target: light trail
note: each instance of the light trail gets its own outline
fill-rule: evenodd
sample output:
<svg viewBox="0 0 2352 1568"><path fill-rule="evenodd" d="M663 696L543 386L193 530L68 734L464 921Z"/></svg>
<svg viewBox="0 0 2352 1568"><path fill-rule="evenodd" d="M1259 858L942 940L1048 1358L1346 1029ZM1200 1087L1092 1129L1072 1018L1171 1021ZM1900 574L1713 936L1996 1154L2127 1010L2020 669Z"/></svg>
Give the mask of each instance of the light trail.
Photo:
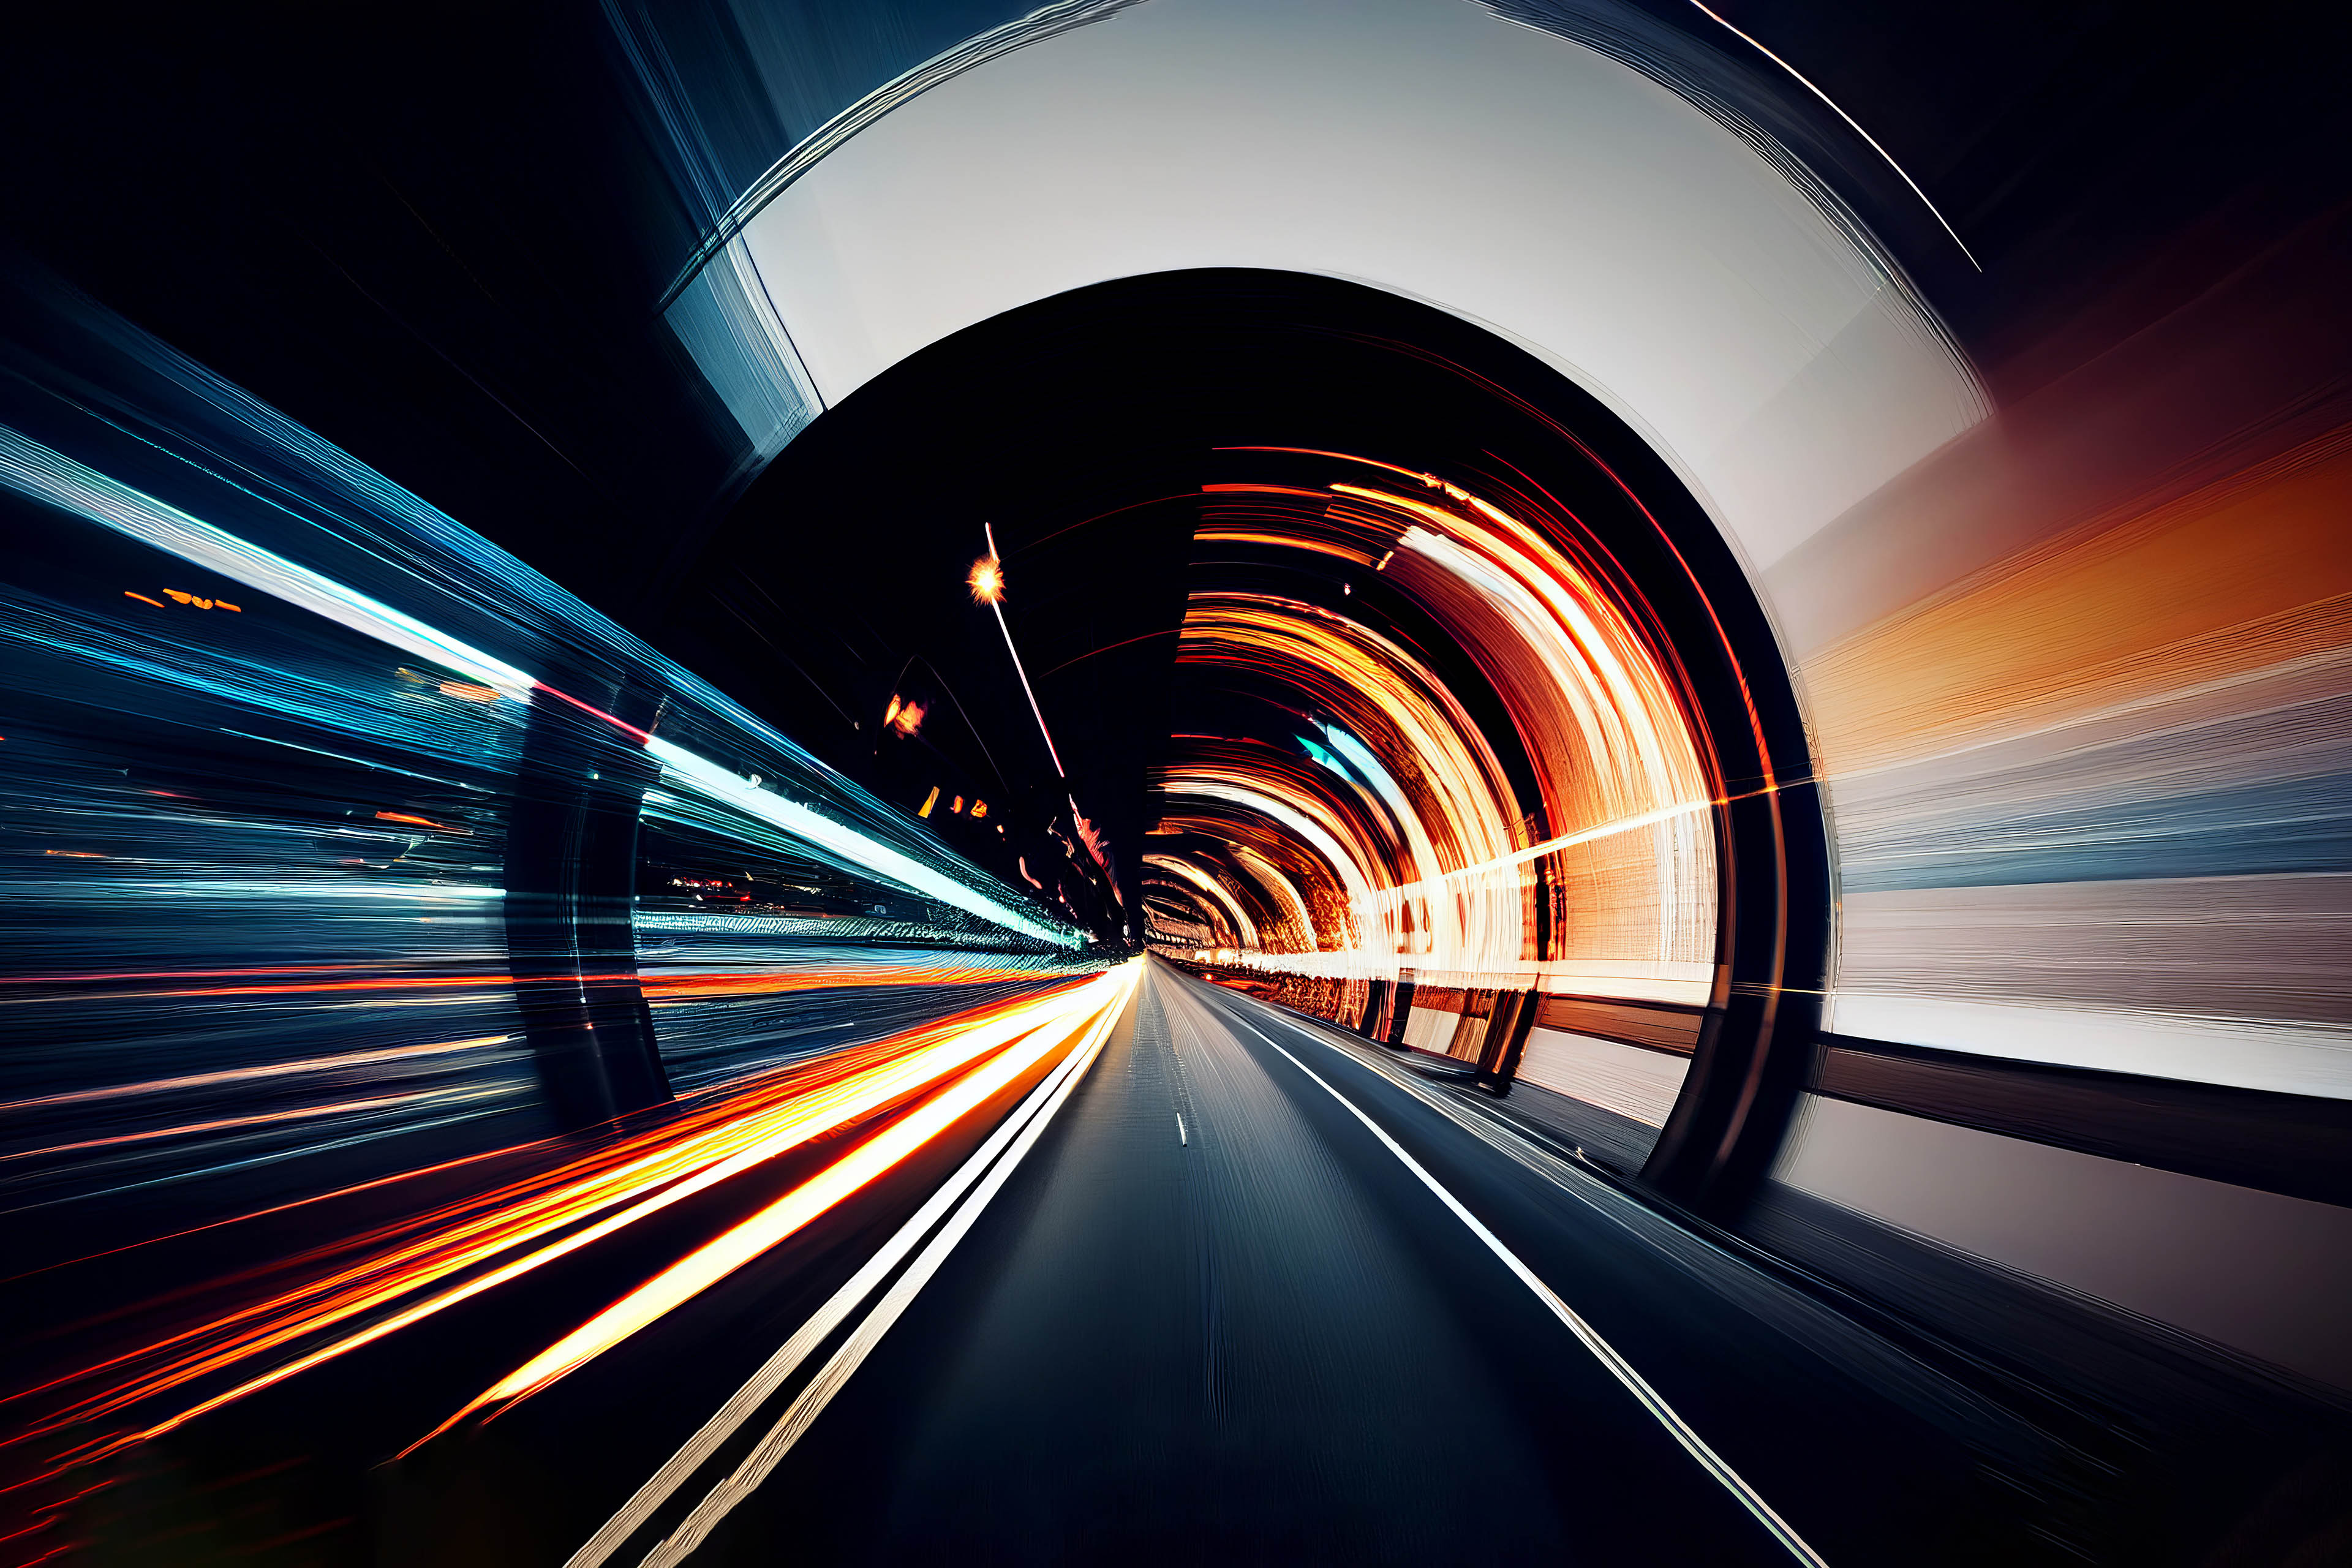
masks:
<svg viewBox="0 0 2352 1568"><path fill-rule="evenodd" d="M970 984L1042 978L1037 969L999 965L913 963L835 966L783 972L645 973L639 970L581 974L583 983L635 981L648 1000L677 1000L782 994L817 989L906 984ZM417 992L510 987L517 977L503 973L415 976L385 976L334 981L314 980L188 988L77 992L61 995L9 996L0 1005L23 1006L124 999L162 1000ZM52 982L32 977L16 983L31 984L116 978L150 978L136 974L118 976L70 975ZM279 1068L247 1069L251 1076L268 1076ZM201 972L224 976L239 971ZM412 1051L443 1047L401 1047ZM65 1103L47 1100L25 1103Z"/></svg>
<svg viewBox="0 0 2352 1568"><path fill-rule="evenodd" d="M1680 803L1567 834L1475 865L1451 869L1423 883L1400 885L1378 890L1377 898L1425 896L1453 880L1477 879L1521 866L1561 851L1621 834L1663 824L1682 816L1706 814L1715 808L1716 802L1706 800Z"/></svg>
<svg viewBox="0 0 2352 1568"><path fill-rule="evenodd" d="M940 1091L827 1169L657 1275L490 1387L451 1419L453 1423L483 1409L502 1408L543 1388L762 1255L854 1193L883 1175L1072 1042L1108 1011L1123 1005L1135 982L1125 970L1104 975L1057 1000L1062 1005L1034 1022L1034 1033Z"/></svg>
<svg viewBox="0 0 2352 1568"><path fill-rule="evenodd" d="M69 571L20 585L0 633L19 649L17 693L124 720L99 771L84 735L10 746L12 806L27 814L45 893L72 903L0 988L6 1006L89 1011L11 1014L75 1056L27 1075L5 1110L30 1119L0 1156L20 1213L50 1208L14 1267L40 1274L232 1226L249 1260L289 1209L309 1217L305 1242L213 1278L168 1273L138 1306L73 1326L97 1349L28 1352L1 1480L95 1460L395 1332L828 1134L841 1143L801 1157L826 1161L1020 1050L1022 1012L1076 984L1034 944L1075 948L1080 936L949 852L723 695L417 499L214 380L181 383L236 426L113 427L186 471L115 468L110 435L87 448L0 429L0 492L29 500L67 556L158 552L130 591L110 574L85 595ZM498 819L515 798L526 740L578 762L645 747L660 767L624 769L649 822L730 845L730 865L782 864L794 886L821 879L824 910L887 903L822 931L813 920L698 921L685 948L720 935L717 962L572 978L634 984L673 1031L685 1082L736 1077L614 1129L537 1143L528 1058L499 939ZM872 1043L814 1052L744 1078L752 1037L793 993L910 985L997 985L1024 994ZM142 1213L146 1188L248 1177L268 1165L269 1184L226 1218L220 1197ZM954 952L908 963L865 960L862 937L884 945L919 933ZM851 961L754 969L778 935ZM122 1049L134 1026L170 1014L169 1062ZM390 950L405 960L374 965L302 962L308 954ZM606 673L558 690L530 666ZM914 1008L866 996L852 1010L904 1019ZM231 969L233 943L279 963ZM422 1146L439 1163L385 1174Z"/></svg>
<svg viewBox="0 0 2352 1568"><path fill-rule="evenodd" d="M444 1102L479 1095L483 1090L425 1090L211 1120L202 1122L145 1130L47 1147L0 1154L0 1163L26 1160L231 1130L274 1125L327 1116L345 1115L429 1101Z"/></svg>
<svg viewBox="0 0 2352 1568"><path fill-rule="evenodd" d="M1347 890L1351 903L1361 907L1373 897L1372 886L1363 878L1360 861L1340 844L1330 825L1316 819L1303 799L1287 799L1257 784L1234 783L1202 776L1197 772L1171 777L1171 791L1194 798L1220 802L1265 816L1287 830L1329 865Z"/></svg>
<svg viewBox="0 0 2352 1568"><path fill-rule="evenodd" d="M971 1012L712 1096L659 1128L616 1140L558 1167L327 1250L362 1253L317 1279L25 1394L35 1394L138 1363L149 1363L119 1385L82 1399L21 1435L32 1437L104 1419L359 1318L371 1321L137 1430L89 1439L68 1457L83 1462L121 1450L505 1283L796 1147L939 1087L1063 1013L1079 985Z"/></svg>
<svg viewBox="0 0 2352 1568"><path fill-rule="evenodd" d="M1643 629L1645 606L1626 600L1578 520L1522 496L1507 509L1436 476L1341 454L1289 448L1244 448L1293 458L1338 458L1410 482L1209 483L1203 493L1246 500L1247 510L1203 526L1310 552L1376 554L1375 571L1446 628L1502 702L1538 794L1527 801L1478 723L1427 661L1334 609L1257 593L1197 596L1187 611L1179 664L1216 666L1294 689L1306 729L1294 734L1305 768L1281 746L1202 740L1153 781L1169 805L1161 822L1226 842L1278 905L1290 902L1285 879L1257 865L1294 865L1275 845L1329 867L1340 905L1314 922L1315 944L1241 940L1234 962L1269 973L1349 979L1391 977L1408 962L1425 980L1519 973L1523 962L1705 963L1712 952L1716 884L1710 784L1681 684ZM1543 952L1528 953L1532 899L1552 902Z"/></svg>
<svg viewBox="0 0 2352 1568"><path fill-rule="evenodd" d="M1205 527L1195 531L1193 537L1195 542L1227 542L1265 544L1302 550L1342 559L1359 566L1371 567L1376 559L1369 553L1342 545L1268 531L1233 528ZM1202 487L1213 490L1218 487Z"/></svg>
<svg viewBox="0 0 2352 1568"><path fill-rule="evenodd" d="M541 692L627 734L661 760L665 777L792 834L885 879L1013 931L1066 946L1078 946L1078 935L1021 914L979 889L819 811L751 784L721 766L685 751L380 601L285 559L0 426L0 480L35 499L237 581L524 702Z"/></svg>
<svg viewBox="0 0 2352 1568"><path fill-rule="evenodd" d="M1183 879L1199 889L1224 912L1232 925L1236 944L1256 946L1257 935L1254 922L1231 891L1203 869L1178 857L1153 853L1141 857L1142 864L1162 869Z"/></svg>
<svg viewBox="0 0 2352 1568"><path fill-rule="evenodd" d="M1444 866L1488 859L1515 847L1517 809L1491 746L1443 683L1416 656L1360 624L1301 603L1265 595L1200 595L1188 609L1179 663L1250 670L1290 688L1388 760L1374 776L1402 773L1415 784L1409 808L1384 821L1392 805L1350 770L1289 765L1274 751L1227 744L1209 746L1162 771L1154 783L1171 805L1197 816L1197 802L1219 816L1202 829L1234 841L1266 833L1327 865L1337 899L1333 919L1317 922L1367 974L1394 971L1401 949L1417 955L1433 942L1448 954L1467 942L1463 921L1426 909L1384 911L1375 903L1375 889L1423 879ZM1523 932L1514 889L1510 942L1515 954Z"/></svg>
<svg viewBox="0 0 2352 1568"><path fill-rule="evenodd" d="M1318 944L1315 923L1303 894L1286 872L1258 850L1246 845L1236 844L1233 847L1234 858L1262 885L1274 891L1297 925L1302 951L1315 951Z"/></svg>
<svg viewBox="0 0 2352 1568"><path fill-rule="evenodd" d="M1036 1090L1041 1101L1011 1146L880 1300L821 1368L751 1452L645 1560L640 1568L672 1568L690 1557L738 1503L753 1494L805 1434L924 1289L1037 1143L1100 1053L1120 1008L1107 1008L1059 1081L1049 1079ZM590 1556L595 1539L563 1568L589 1568L610 1553ZM805 1328L785 1350L800 1345L800 1359L807 1359L819 1342ZM741 1404L739 1394L737 1426L758 1406ZM1129 991L1141 979L1139 970L1129 965ZM629 1533L624 1531L611 1545L617 1548ZM908 1226L900 1239L919 1233ZM977 1158L966 1169L976 1172ZM692 1477L689 1468L677 1481Z"/></svg>
<svg viewBox="0 0 2352 1568"><path fill-rule="evenodd" d="M1694 6L1765 56L1833 111L1869 145L1912 190L1976 270L1984 270L1953 227L1917 184L1879 142L1824 91L1775 52L1700 1L1692 0Z"/></svg>
<svg viewBox="0 0 2352 1568"><path fill-rule="evenodd" d="M879 877L1008 929L1070 948L1080 944L1076 933L1021 914L969 886L813 808L776 794L656 736L646 742L646 749L662 763L664 779L771 825L801 840L839 855Z"/></svg>
<svg viewBox="0 0 2352 1568"><path fill-rule="evenodd" d="M758 1412L929 1236L929 1245L860 1331L793 1405L735 1477L734 1496L769 1472L856 1364L844 1359L856 1345L870 1346L929 1277L1034 1144L1097 1058L1111 1029L1129 1004L1142 975L1139 959L1121 967L1121 995L1097 1015L1084 1039L899 1230L723 1405L566 1563L566 1568L595 1568L606 1562ZM698 1515L713 1507L708 1497Z"/></svg>
<svg viewBox="0 0 2352 1568"><path fill-rule="evenodd" d="M513 1041L513 1035L499 1034L454 1041L391 1047L132 1083L0 1103L0 1113L87 1103L149 1094L168 1093L238 1082L333 1071L489 1048Z"/></svg>
<svg viewBox="0 0 2352 1568"><path fill-rule="evenodd" d="M1042 980L1050 976L1034 968L937 963L926 964L844 966L785 973L658 974L641 979L643 994L653 1002L714 999L799 993L808 991L907 985L967 984Z"/></svg>
<svg viewBox="0 0 2352 1568"><path fill-rule="evenodd" d="M0 479L20 491L467 677L518 700L527 699L536 681L519 668L447 636L374 599L276 555L0 426Z"/></svg>

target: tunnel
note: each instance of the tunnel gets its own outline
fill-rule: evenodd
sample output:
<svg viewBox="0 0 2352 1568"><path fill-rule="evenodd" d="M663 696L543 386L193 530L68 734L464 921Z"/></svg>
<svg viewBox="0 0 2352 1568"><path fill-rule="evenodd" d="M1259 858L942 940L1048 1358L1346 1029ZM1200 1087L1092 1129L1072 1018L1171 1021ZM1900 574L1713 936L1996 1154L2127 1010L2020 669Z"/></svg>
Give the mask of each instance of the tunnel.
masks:
<svg viewBox="0 0 2352 1568"><path fill-rule="evenodd" d="M222 16L102 6L40 18L3 64L14 195L0 221L0 764L10 1355L0 1546L26 1563L1452 1563L2315 1564L2352 1561L2352 683L2346 121L2310 6L2213 20L2094 4L1870 16L1794 0L609 0Z"/></svg>

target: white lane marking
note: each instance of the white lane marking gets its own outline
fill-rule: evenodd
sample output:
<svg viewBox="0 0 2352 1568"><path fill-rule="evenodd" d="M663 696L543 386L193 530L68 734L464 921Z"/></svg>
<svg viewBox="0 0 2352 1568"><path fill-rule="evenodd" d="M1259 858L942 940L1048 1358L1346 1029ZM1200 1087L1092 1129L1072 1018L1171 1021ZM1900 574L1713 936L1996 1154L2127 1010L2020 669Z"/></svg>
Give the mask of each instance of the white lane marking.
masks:
<svg viewBox="0 0 2352 1568"><path fill-rule="evenodd" d="M1076 1065L1052 1086L1052 1096L1020 1131L1018 1139L859 1325L796 1397L761 1441L730 1477L712 1489L674 1532L644 1558L640 1568L672 1568L687 1560L731 1510L756 1490L789 1452L929 1281L1045 1130L1096 1058L1124 1007L1108 1009L1072 1059Z"/></svg>
<svg viewBox="0 0 2352 1568"><path fill-rule="evenodd" d="M1180 1134L1180 1143L1188 1146L1189 1142L1183 1120L1180 1112L1176 1114L1176 1121Z"/></svg>
<svg viewBox="0 0 2352 1568"><path fill-rule="evenodd" d="M1344 1095L1257 1026L1236 1016L1232 1019L1256 1035L1328 1093L1360 1122L1531 1290L1665 1429L1797 1559L1815 1568L1829 1566L1720 1456L1717 1454L1616 1350L1612 1347L1385 1131Z"/></svg>
<svg viewBox="0 0 2352 1568"><path fill-rule="evenodd" d="M1034 1122L1049 1100L1057 1109L1055 1095L1081 1075L1099 1043L1098 1037L1073 1051L879 1251L780 1348L774 1355L567 1562L566 1568L599 1568L783 1384L822 1341L830 1335L967 1191L1002 1151ZM1113 1023L1123 1009L1107 1009L1105 1018Z"/></svg>

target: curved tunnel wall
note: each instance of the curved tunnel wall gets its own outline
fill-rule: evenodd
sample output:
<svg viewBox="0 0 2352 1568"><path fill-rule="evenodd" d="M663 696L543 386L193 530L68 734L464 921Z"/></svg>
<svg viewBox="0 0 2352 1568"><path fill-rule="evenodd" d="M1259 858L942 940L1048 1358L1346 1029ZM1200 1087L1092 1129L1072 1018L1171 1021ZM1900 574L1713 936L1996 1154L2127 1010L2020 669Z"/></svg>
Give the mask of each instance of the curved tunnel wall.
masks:
<svg viewBox="0 0 2352 1568"><path fill-rule="evenodd" d="M1022 305L1105 279L1214 263L1352 279L1487 325L1549 363L1643 435L1752 566L1774 560L1844 509L1984 416L1983 394L1902 281L1733 133L1630 70L1574 44L1510 27L1465 6L1396 6L1382 27L1240 7L1140 8L1042 43L935 87L811 167L744 226L740 245L821 397L830 405L921 346ZM1459 112L1472 94L1515 106L1495 119Z"/></svg>
<svg viewBox="0 0 2352 1568"><path fill-rule="evenodd" d="M790 447L708 552L709 592L743 573L776 590L815 567L778 519L856 506L872 526L934 531L940 516L988 516L1011 587L1005 606L1055 727L1083 718L1100 750L1132 761L1076 785L1082 802L1130 792L1150 805L1139 826L1114 826L1144 901L1186 956L1210 951L1318 1010L1472 1060L1496 1084L1531 1036L1530 1079L1552 1074L1559 1027L1632 1012L1696 1071L1688 1096L1652 1092L1612 1157L1695 1199L1733 1205L1768 1163L1811 1043L1830 920L1825 853L1801 717L1748 578L1714 525L1654 451L1596 401L1494 334L1381 290L1295 275L1234 270L1162 275L1072 292L965 331L885 373ZM867 476L921 427L921 466L878 488Z"/></svg>
<svg viewBox="0 0 2352 1568"><path fill-rule="evenodd" d="M816 404L832 405L930 342L1071 288L1187 266L1234 264L1355 279L1485 324L1533 353L1636 429L1730 542L1771 622L1821 762L1839 896L1822 1010L1831 1051L1780 1169L1787 1186L2341 1381L2343 1346L2285 1259L2344 1254L2334 1209L2292 1206L2343 1188L2326 1158L2219 1155L2220 1142L2315 1148L2278 1128L2326 1125L2344 1101L2340 762L2336 755L2333 522L2345 483L2324 414L2274 417L2324 380L2326 353L2290 342L2284 315L2224 297L1999 416L1900 273L1748 142L1622 65L1460 6L1402 5L1356 19L1202 4L1147 6L1031 46L929 89L772 190L725 253L741 289L736 338L770 345ZM2219 1252L2163 1262L2168 1195L2144 1187L2132 1236L2092 1258L2055 1239L2097 1223L2053 1177L2022 1205L1969 1173L1987 1160L2032 1165L2020 1140L2226 1178L2277 1237L2231 1301L2182 1291ZM2000 1141L1968 1154L1909 1146L2008 1221L1971 1227L1893 1194L1850 1107L1942 1121ZM1959 1084L1974 1057L2073 1071L2069 1116L1994 1115ZM2230 366L2247 405L2189 394L2180 365ZM2211 1086L2150 1122L2138 1079ZM2263 931L2251 965L2192 933ZM2155 431L2201 456L2167 473ZM743 375L743 363L704 358L715 384ZM2118 408L2151 437L2118 437Z"/></svg>

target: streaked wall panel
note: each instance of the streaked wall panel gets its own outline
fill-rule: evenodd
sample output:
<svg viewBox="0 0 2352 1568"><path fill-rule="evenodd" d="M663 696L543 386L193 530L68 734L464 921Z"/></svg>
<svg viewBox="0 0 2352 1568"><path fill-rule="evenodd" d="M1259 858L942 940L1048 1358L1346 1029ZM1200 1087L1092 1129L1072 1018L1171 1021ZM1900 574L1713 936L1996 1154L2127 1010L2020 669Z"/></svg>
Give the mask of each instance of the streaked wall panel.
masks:
<svg viewBox="0 0 2352 1568"><path fill-rule="evenodd" d="M1811 1097L1777 1173L1788 1184L1907 1230L1930 1236L1991 1261L2203 1336L2339 1387L2352 1388L2352 1330L2340 1307L2352 1294L2352 1209L2141 1166L1822 1097Z"/></svg>
<svg viewBox="0 0 2352 1568"><path fill-rule="evenodd" d="M1517 1074L1522 1079L1605 1109L1654 1128L1663 1127L1690 1067L1688 1058L1546 1027L1537 1027L1529 1036Z"/></svg>

